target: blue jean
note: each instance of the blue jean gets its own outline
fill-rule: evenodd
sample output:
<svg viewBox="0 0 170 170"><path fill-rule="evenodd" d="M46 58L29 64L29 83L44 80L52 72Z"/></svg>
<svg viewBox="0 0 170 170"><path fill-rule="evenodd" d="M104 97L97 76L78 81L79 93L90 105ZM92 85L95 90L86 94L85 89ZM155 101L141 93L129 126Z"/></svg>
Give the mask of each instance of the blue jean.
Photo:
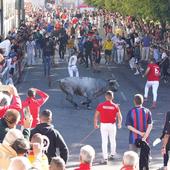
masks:
<svg viewBox="0 0 170 170"><path fill-rule="evenodd" d="M51 65L51 56L45 56L43 57L44 69L44 73L45 77L47 73L48 77L50 75Z"/></svg>

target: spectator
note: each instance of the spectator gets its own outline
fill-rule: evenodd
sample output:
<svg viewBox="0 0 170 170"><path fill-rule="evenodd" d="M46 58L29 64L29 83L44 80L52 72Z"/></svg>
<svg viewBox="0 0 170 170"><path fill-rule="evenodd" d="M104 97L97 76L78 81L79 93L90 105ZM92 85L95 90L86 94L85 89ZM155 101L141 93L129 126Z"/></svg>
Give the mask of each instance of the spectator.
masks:
<svg viewBox="0 0 170 170"><path fill-rule="evenodd" d="M88 59L90 59L91 68L92 66L93 68L92 55L93 46L92 37L87 37L86 42L84 44L85 56L86 62L86 66L88 69Z"/></svg>
<svg viewBox="0 0 170 170"><path fill-rule="evenodd" d="M79 77L79 72L77 66L76 67L77 61L77 57L75 49L72 49L70 59L69 57L68 68L69 76L72 77L74 77L74 73L75 73L75 77Z"/></svg>
<svg viewBox="0 0 170 170"><path fill-rule="evenodd" d="M124 153L123 158L123 167L119 170L137 170L137 165L139 161L139 159L138 154L133 151L128 151Z"/></svg>
<svg viewBox="0 0 170 170"><path fill-rule="evenodd" d="M49 162L50 162L52 158L53 157L57 156L57 149L59 149L60 157L63 158L64 161L67 162L68 156L68 150L67 145L66 145L64 140L60 133L55 129L51 123L52 121L52 112L49 110L47 109L40 113L40 124L38 124L35 128L31 130L31 136L32 136L37 133L39 133L48 137L50 142L50 144L47 153L46 152Z"/></svg>
<svg viewBox="0 0 170 170"><path fill-rule="evenodd" d="M86 146L81 147L80 152L80 163L79 168L74 169L76 170L91 170L92 163L94 159L95 155L95 151L93 147L89 145L84 145Z"/></svg>
<svg viewBox="0 0 170 170"><path fill-rule="evenodd" d="M18 111L20 111L22 107L20 98L16 88L12 85L8 85L10 86L5 86L7 87L6 91L11 95L12 99L12 101L11 99L12 103L8 105L2 105L2 103L1 103L3 99L3 95L0 95L0 104L1 102L0 109L0 118L2 118L2 117L8 109L14 109Z"/></svg>
<svg viewBox="0 0 170 170"><path fill-rule="evenodd" d="M134 53L135 63L136 73L135 71L134 75L139 75L140 73L141 71L142 73L143 69L141 66L140 62L141 58L140 53L140 42L136 42L134 49Z"/></svg>
<svg viewBox="0 0 170 170"><path fill-rule="evenodd" d="M50 36L46 34L45 37L43 44L43 56L44 72L44 76L50 76L51 65L54 48L54 45L53 40L49 37Z"/></svg>
<svg viewBox="0 0 170 170"><path fill-rule="evenodd" d="M110 36L108 36L107 41L106 39L103 45L103 49L105 50L105 64L110 64L111 60L112 60L111 55L112 55L113 43L111 40Z"/></svg>
<svg viewBox="0 0 170 170"><path fill-rule="evenodd" d="M151 39L148 33L146 33L143 38L142 41L142 46L143 44L142 51L142 60L148 61L149 57L149 52L151 43Z"/></svg>
<svg viewBox="0 0 170 170"><path fill-rule="evenodd" d="M39 134L41 133L37 133L35 134L31 137L31 141L32 147L28 154L28 158L32 164L33 163L36 161L37 157L38 156L34 153L35 151L33 147L35 147L35 145L38 145L40 150L39 155L38 153L39 162L40 160L40 165L41 169L46 170L48 170L48 159L44 152L45 152L44 147L44 143L47 142L47 146L49 142L50 141L46 141L44 140L43 135Z"/></svg>
<svg viewBox="0 0 170 170"><path fill-rule="evenodd" d="M3 118L1 119L0 120L0 142L2 143L3 140L5 136L9 129L15 128L18 123L20 119L20 114L17 110L13 109L8 109L5 114Z"/></svg>
<svg viewBox="0 0 170 170"><path fill-rule="evenodd" d="M31 164L27 158L22 156L18 156L13 158L12 157L11 162L9 166L8 170L27 170L31 169L32 165L31 167Z"/></svg>
<svg viewBox="0 0 170 170"><path fill-rule="evenodd" d="M28 66L33 65L35 65L35 46L36 46L35 42L31 36L28 41L26 43L26 49L28 61L27 62Z"/></svg>
<svg viewBox="0 0 170 170"><path fill-rule="evenodd" d="M0 143L0 169L4 169L5 170L7 169L9 165L11 160L10 159L17 156L19 153L19 155L23 155L27 150L29 148L29 144L27 140L25 140L23 135L21 131L16 129L10 129L7 134L6 134L4 139L2 143L1 145ZM12 147L15 146L16 146L15 143L17 139L17 147Z"/></svg>
<svg viewBox="0 0 170 170"><path fill-rule="evenodd" d="M2 54L0 54L0 74L3 69L5 62L5 60Z"/></svg>
<svg viewBox="0 0 170 170"><path fill-rule="evenodd" d="M118 36L118 40L116 42L117 54L117 58L118 64L122 64L124 59L124 48L126 43L124 39L120 36Z"/></svg>
<svg viewBox="0 0 170 170"><path fill-rule="evenodd" d="M106 101L98 105L94 116L94 128L99 128L98 121L100 116L100 128L102 140L102 146L103 160L100 162L103 164L107 164L108 158L108 138L109 138L111 146L111 154L109 157L110 160L114 159L114 158L116 155L116 120L118 117L118 128L121 128L122 120L122 116L118 105L114 103L113 102L114 96L112 91L107 91L105 94Z"/></svg>
<svg viewBox="0 0 170 170"><path fill-rule="evenodd" d="M58 42L59 44L59 55L61 60L64 60L64 56L66 51L66 47L68 39L68 36L65 32L64 30L64 32L62 31L61 30L65 29L63 28L62 27L60 31L62 33L60 33Z"/></svg>
<svg viewBox="0 0 170 170"><path fill-rule="evenodd" d="M53 157L50 164L49 169L50 170L65 170L65 164L64 160L60 157Z"/></svg>
<svg viewBox="0 0 170 170"><path fill-rule="evenodd" d="M19 169L22 170L42 170L41 167L41 160L39 155L40 153L40 145L36 144L33 144L33 147L35 159L33 163L31 165L31 162L24 156L22 155L24 154L17 154L19 155L11 159L8 170L16 170L14 169L19 170ZM13 147L15 146L15 150L16 148L18 152L19 152L23 151L27 149L26 147L22 147L24 146L23 143L19 142L22 140L19 140L19 139L14 142ZM29 152L28 149L27 151Z"/></svg>
<svg viewBox="0 0 170 170"><path fill-rule="evenodd" d="M28 106L31 114L33 118L32 128L36 127L37 123L39 123L39 119L38 115L40 110L40 107L47 101L49 97L48 94L47 94L44 92L38 89L34 88L30 88L27 93L28 97L22 102L22 108L24 108ZM37 93L41 98L37 99L35 98L36 96Z"/></svg>
<svg viewBox="0 0 170 170"><path fill-rule="evenodd" d="M153 57L155 60L157 64L160 60L160 51L158 46L154 45L153 48Z"/></svg>
<svg viewBox="0 0 170 170"><path fill-rule="evenodd" d="M169 57L166 52L165 50L162 54L161 59L162 59L160 63L159 64L160 68L161 66L162 72L162 78L164 81L164 83L167 83L168 81L168 76L170 76L170 73L168 71L170 63Z"/></svg>
<svg viewBox="0 0 170 170"><path fill-rule="evenodd" d="M138 153L139 151L140 150L136 147L135 142L137 139L141 139L145 141L148 141L148 138L152 128L152 116L150 111L146 108L142 106L143 104L143 96L140 94L136 94L134 97L134 101L135 107L131 109L128 113L126 117L126 125L129 130L130 130L129 139L129 149Z"/></svg>

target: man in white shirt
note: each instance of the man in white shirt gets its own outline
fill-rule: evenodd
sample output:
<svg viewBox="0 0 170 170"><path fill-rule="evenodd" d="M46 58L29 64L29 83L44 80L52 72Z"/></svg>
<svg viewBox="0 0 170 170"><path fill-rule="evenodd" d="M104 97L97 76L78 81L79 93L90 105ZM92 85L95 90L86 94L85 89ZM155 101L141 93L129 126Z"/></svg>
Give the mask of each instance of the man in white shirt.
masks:
<svg viewBox="0 0 170 170"><path fill-rule="evenodd" d="M122 64L124 59L124 51L125 41L120 37L122 36L119 36L117 41L116 44L117 54L117 58L118 64Z"/></svg>
<svg viewBox="0 0 170 170"><path fill-rule="evenodd" d="M28 38L30 39L26 42L26 49L28 61L27 62L28 66L33 65L35 65L35 45L36 45L34 40L32 38Z"/></svg>
<svg viewBox="0 0 170 170"><path fill-rule="evenodd" d="M70 60L69 58L68 67L69 76L72 77L74 76L74 72L76 77L79 77L79 73L78 69L76 65L77 61L77 58L75 50L72 50Z"/></svg>

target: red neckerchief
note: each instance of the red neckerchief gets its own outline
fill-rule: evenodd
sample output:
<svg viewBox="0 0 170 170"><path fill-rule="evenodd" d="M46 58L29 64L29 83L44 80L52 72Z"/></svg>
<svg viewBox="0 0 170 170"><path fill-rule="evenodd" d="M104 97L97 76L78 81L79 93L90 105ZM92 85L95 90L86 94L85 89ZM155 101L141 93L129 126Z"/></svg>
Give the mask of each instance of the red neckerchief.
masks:
<svg viewBox="0 0 170 170"><path fill-rule="evenodd" d="M128 166L128 164L126 167L126 165L122 167L121 170L134 170L136 169L132 166Z"/></svg>

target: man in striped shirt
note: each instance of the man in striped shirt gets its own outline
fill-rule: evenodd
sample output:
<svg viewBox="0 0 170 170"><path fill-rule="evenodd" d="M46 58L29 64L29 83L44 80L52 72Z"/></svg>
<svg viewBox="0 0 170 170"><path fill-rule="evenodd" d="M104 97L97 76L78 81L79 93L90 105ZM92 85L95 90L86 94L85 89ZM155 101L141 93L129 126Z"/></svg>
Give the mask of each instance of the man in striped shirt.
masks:
<svg viewBox="0 0 170 170"><path fill-rule="evenodd" d="M140 94L136 94L134 97L134 103L135 107L130 110L127 115L126 120L126 125L129 130L130 130L129 139L129 149L132 150L136 152L138 152L138 150L136 146L135 145L135 140L137 139L141 139L147 142L148 142L148 138L150 133L152 129L152 115L149 109L146 108L142 106L143 102L143 96Z"/></svg>

